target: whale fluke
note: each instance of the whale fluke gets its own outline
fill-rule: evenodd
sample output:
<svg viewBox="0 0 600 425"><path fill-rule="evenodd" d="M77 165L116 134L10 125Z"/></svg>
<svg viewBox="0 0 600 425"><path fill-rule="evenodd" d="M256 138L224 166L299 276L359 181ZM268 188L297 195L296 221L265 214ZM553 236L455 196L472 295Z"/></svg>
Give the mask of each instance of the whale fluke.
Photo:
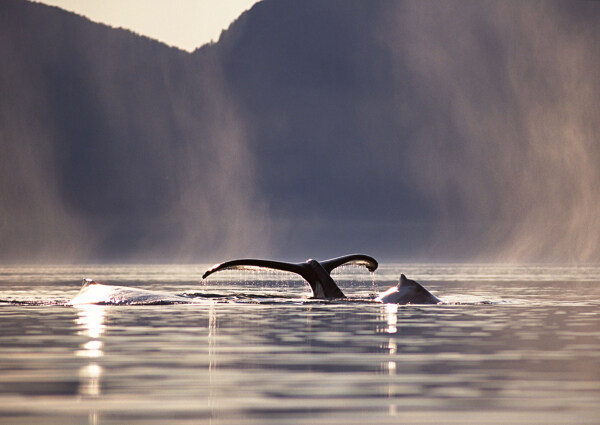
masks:
<svg viewBox="0 0 600 425"><path fill-rule="evenodd" d="M218 271L227 270L243 270L266 269L273 269L301 274L304 269L302 264L288 263L268 260L254 259L239 259L237 260L233 260L218 264L213 266L203 274L202 278L205 279L210 275Z"/></svg>
<svg viewBox="0 0 600 425"><path fill-rule="evenodd" d="M371 272L377 269L378 265L377 261L372 257L362 254L352 254L320 262L310 259L303 263L289 263L269 260L253 259L241 259L229 261L215 265L204 273L203 279L218 271L237 269L272 269L295 273L303 277L310 284L314 298L343 298L345 296L330 275L331 271L336 268L343 265L364 265Z"/></svg>
<svg viewBox="0 0 600 425"><path fill-rule="evenodd" d="M437 304L442 302L416 281L408 279L404 274L401 274L400 281L398 285L390 288L386 291L378 296L375 300L384 303L407 304Z"/></svg>
<svg viewBox="0 0 600 425"><path fill-rule="evenodd" d="M336 268L343 265L364 265L370 272L374 272L378 266L378 262L373 258L369 256L362 254L351 254L349 255L343 256L328 260L322 261L321 264L326 271L330 272Z"/></svg>

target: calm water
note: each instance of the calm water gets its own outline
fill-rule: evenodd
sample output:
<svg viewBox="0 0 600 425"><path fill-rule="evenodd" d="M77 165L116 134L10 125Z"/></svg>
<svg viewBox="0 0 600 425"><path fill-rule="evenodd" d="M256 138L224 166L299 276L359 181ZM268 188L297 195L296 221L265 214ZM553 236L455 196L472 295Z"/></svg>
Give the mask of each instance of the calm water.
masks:
<svg viewBox="0 0 600 425"><path fill-rule="evenodd" d="M41 267L0 267L0 424L231 424L363 423L600 424L600 267L445 265L384 265L373 275L359 268L345 268L334 276L350 299L330 302L309 299L308 286L292 275L275 272L221 272L204 283L199 279L206 266L137 266ZM156 290L189 297L192 304L65 306L77 292L83 276L106 283ZM396 283L401 272L420 282L446 303L432 306L383 305L368 301L374 294Z"/></svg>

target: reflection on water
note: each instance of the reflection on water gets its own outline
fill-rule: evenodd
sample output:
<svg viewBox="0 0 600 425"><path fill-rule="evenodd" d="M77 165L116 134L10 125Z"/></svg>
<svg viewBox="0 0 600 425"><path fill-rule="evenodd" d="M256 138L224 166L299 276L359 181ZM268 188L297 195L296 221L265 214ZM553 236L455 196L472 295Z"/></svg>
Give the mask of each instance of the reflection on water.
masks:
<svg viewBox="0 0 600 425"><path fill-rule="evenodd" d="M395 304L385 304L380 307L382 311L381 316L382 322L388 325L383 328L383 332L390 334L390 336L387 342L383 347L389 354L389 360L384 363L384 370L387 370L388 376L393 377L396 373L396 363L397 345L393 336L397 331L397 313L399 306ZM387 394L390 401L388 408L390 416L397 416L396 404L392 401L396 398L396 389L392 379L390 379ZM381 327L377 332L382 332Z"/></svg>
<svg viewBox="0 0 600 425"><path fill-rule="evenodd" d="M75 351L75 356L92 359L95 360L81 367L78 374L80 379L79 392L80 397L87 398L98 398L101 394L101 381L103 369L97 362L103 355L103 341L100 339L106 328L105 321L106 307L99 305L83 305L76 307L77 317L74 321L78 328L77 334L85 336L89 338L86 342L82 343L79 349ZM99 415L96 410L90 410L88 418L89 425L97 425L100 420Z"/></svg>
<svg viewBox="0 0 600 425"><path fill-rule="evenodd" d="M383 311L382 316L382 321L388 325L385 328L384 332L391 334L395 334L397 331L397 317L398 305L394 304L385 304L381 306Z"/></svg>
<svg viewBox="0 0 600 425"><path fill-rule="evenodd" d="M214 387L216 382L215 377L217 366L216 344L217 322L216 309L214 304L210 304L208 312L208 335L207 339L208 351L208 371L209 391L207 401L208 408L210 412L211 425L212 424L212 420L215 416L215 412L216 408Z"/></svg>
<svg viewBox="0 0 600 425"><path fill-rule="evenodd" d="M163 272L133 285L173 293L260 294L264 285L269 297L207 297L194 304L127 306L0 305L0 423L152 424L159 423L179 424L418 423L596 424L600 409L600 268L586 267L582 279L548 281L549 274L534 267L530 275L521 267L509 275L526 279L500 279L499 267L456 266L455 273L463 278L454 280L452 266L410 266L387 268L376 283L378 291L395 284L400 272L408 269L441 299L458 301L454 305L402 306L363 302L373 291L371 279L345 270L336 277L351 300L330 302L305 298L305 288L291 281L284 282L282 298L275 296L283 284L274 280L213 282L204 286L178 269L177 279L165 282L169 274ZM2 291L38 299L48 297L67 300L78 291L79 276L71 282L60 281L50 288L27 282L0 286L0 299L9 299ZM100 269L109 281L124 284L133 279L129 269ZM559 275L577 277L571 268ZM424 280L415 274L419 271L435 280Z"/></svg>
<svg viewBox="0 0 600 425"><path fill-rule="evenodd" d="M102 354L102 342L99 338L104 332L106 328L105 322L106 306L98 305L82 305L74 307L78 313L74 323L80 327L76 334L86 336L91 339L82 345L82 349L75 354L83 357L100 357Z"/></svg>
<svg viewBox="0 0 600 425"><path fill-rule="evenodd" d="M87 365L80 368L79 372L79 376L81 380L80 385L79 393L81 396L96 397L100 395L100 381L102 372L102 368L96 363L91 362Z"/></svg>

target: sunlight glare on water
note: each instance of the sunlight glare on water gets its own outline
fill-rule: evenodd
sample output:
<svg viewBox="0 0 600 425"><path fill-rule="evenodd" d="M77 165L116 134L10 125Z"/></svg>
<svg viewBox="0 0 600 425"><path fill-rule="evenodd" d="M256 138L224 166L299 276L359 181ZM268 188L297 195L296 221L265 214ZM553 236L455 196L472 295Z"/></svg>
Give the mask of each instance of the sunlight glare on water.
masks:
<svg viewBox="0 0 600 425"><path fill-rule="evenodd" d="M332 274L349 299L328 301L311 299L308 285L296 276L277 272L225 271L203 282L200 277L207 266L163 266L153 265L50 267L7 267L0 269L0 423L54 424L249 423L263 424L308 423L595 424L600 414L600 266L425 265L382 265L372 276L364 268L346 267ZM109 284L129 286L189 297L193 303L138 305L65 305L79 290L83 276ZM400 272L420 282L444 302L439 305L388 305L371 302L373 294L397 283Z"/></svg>

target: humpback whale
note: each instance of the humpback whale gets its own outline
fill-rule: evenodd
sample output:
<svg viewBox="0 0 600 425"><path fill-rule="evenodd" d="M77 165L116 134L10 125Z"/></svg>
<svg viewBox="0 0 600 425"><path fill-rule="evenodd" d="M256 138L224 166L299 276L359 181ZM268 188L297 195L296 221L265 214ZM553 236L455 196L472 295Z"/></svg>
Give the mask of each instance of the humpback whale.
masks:
<svg viewBox="0 0 600 425"><path fill-rule="evenodd" d="M141 304L164 303L190 303L189 299L182 297L165 293L132 287L117 286L101 284L90 279L83 279L82 286L78 294L71 300L66 305L99 304Z"/></svg>
<svg viewBox="0 0 600 425"><path fill-rule="evenodd" d="M375 300L376 301L384 303L407 304L437 304L442 302L416 281L408 279L404 274L401 274L400 281L398 285L390 288L386 291L380 294Z"/></svg>
<svg viewBox="0 0 600 425"><path fill-rule="evenodd" d="M218 271L236 269L272 269L289 272L296 273L303 277L309 284L313 292L314 298L342 298L346 296L340 289L330 275L331 271L336 268L343 265L364 265L368 270L372 272L376 270L378 266L377 261L372 257L362 254L353 254L318 262L317 260L310 259L303 263L289 263L269 260L251 259L241 259L229 261L215 265L205 272L202 278L205 279L210 275Z"/></svg>
<svg viewBox="0 0 600 425"><path fill-rule="evenodd" d="M289 263L269 260L251 259L242 259L229 261L215 265L203 274L203 279L218 271L237 269L271 269L296 273L303 277L309 284L315 298L344 298L345 296L330 275L332 270L343 265L364 265L371 273L379 267L377 261L371 257L363 254L352 254L320 262L310 259L303 263ZM96 282L90 279L84 279L80 292L66 305L95 304L143 304L166 303L188 303L193 302L190 298L161 292L131 287L107 285ZM374 301L384 303L407 304L436 304L442 302L417 282L406 278L402 273L399 284L380 294Z"/></svg>

